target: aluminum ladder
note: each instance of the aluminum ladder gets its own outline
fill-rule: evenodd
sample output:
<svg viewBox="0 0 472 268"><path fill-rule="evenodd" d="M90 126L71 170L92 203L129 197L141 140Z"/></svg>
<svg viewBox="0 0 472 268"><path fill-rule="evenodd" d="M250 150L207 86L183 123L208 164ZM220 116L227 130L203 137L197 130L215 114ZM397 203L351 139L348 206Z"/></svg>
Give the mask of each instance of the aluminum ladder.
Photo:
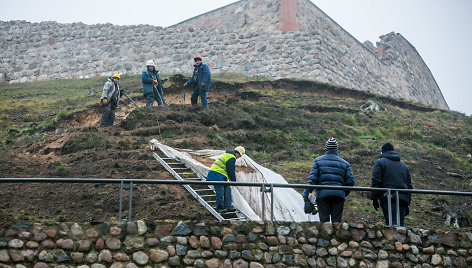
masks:
<svg viewBox="0 0 472 268"><path fill-rule="evenodd" d="M193 185L183 185L190 193L195 198L217 219L220 221L226 220L237 221L251 220L249 217L233 204L235 211L220 213L216 211L216 193L211 185ZM206 179L184 163L182 163L178 158L161 157L155 152L153 152L153 157L173 175L177 180L186 181L205 181Z"/></svg>

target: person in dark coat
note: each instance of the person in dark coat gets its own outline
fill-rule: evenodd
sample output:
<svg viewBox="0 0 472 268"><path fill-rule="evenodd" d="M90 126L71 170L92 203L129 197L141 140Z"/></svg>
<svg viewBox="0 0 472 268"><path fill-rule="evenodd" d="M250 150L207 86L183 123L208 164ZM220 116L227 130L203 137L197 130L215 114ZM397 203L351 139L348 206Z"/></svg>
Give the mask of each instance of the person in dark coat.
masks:
<svg viewBox="0 0 472 268"><path fill-rule="evenodd" d="M382 157L375 162L372 175L372 187L377 188L411 189L413 188L410 174L408 167L400 159L399 155L395 152L392 144L387 142L381 148ZM399 224L396 217L396 199L392 197L392 224L397 225L404 226L404 222L405 216L409 214L409 205L411 201L411 197L409 193L399 193L400 220ZM380 206L383 212L386 224L389 225L388 202L386 192L372 191L371 198L373 201L373 207L377 210Z"/></svg>
<svg viewBox="0 0 472 268"><path fill-rule="evenodd" d="M238 146L233 150L229 150L217 158L210 168L206 180L209 181L236 181L235 164L237 159L245 154L245 150L242 146ZM216 196L216 206L215 208L217 212L222 213L233 211L232 201L231 190L230 186L220 185L214 185Z"/></svg>
<svg viewBox="0 0 472 268"><path fill-rule="evenodd" d="M159 77L158 70L156 70L155 63L151 60L146 61L146 71L142 72L141 76L143 88L143 95L146 100L146 106L152 106L155 99L160 107L162 105L167 105L164 99L162 85L162 83Z"/></svg>
<svg viewBox="0 0 472 268"><path fill-rule="evenodd" d="M107 81L104 86L102 92L101 98L102 114L100 121L100 128L105 127L112 126L114 122L115 118L115 110L119 103L120 98L122 93L119 86L118 82L120 78L119 74L113 74Z"/></svg>
<svg viewBox="0 0 472 268"><path fill-rule="evenodd" d="M315 158L313 164L307 183L311 185L349 186L353 186L355 182L350 165L347 161L338 156L338 144L335 138L330 138L326 144L326 151L325 155ZM345 198L349 193L349 191L329 189L316 189L316 202L318 207L320 220L322 222L335 222L341 222L343 211ZM313 189L304 189L303 196L305 202L305 206L307 206L307 202L310 202L308 198Z"/></svg>
<svg viewBox="0 0 472 268"><path fill-rule="evenodd" d="M194 69L192 77L185 84L184 82L184 87L188 85L193 85L193 89L191 97L191 104L196 106L199 95L200 97L202 107L207 108L207 101L206 94L210 87L211 83L211 74L208 66L202 63L202 59L200 55L196 55L194 58L195 66L194 64Z"/></svg>

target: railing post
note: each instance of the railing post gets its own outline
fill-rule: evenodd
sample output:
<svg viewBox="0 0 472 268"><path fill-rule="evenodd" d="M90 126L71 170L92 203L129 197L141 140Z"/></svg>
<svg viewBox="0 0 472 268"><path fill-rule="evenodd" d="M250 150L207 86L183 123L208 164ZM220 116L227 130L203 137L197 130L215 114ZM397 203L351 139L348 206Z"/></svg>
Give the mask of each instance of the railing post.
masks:
<svg viewBox="0 0 472 268"><path fill-rule="evenodd" d="M270 184L270 189L267 189L265 183L262 183L261 188L261 193L262 201L261 199L262 207L262 220L265 221L265 193L267 192L271 192L271 200L270 198L271 206L271 220L273 223L274 219L274 215L273 211L274 207L273 196L273 184Z"/></svg>
<svg viewBox="0 0 472 268"><path fill-rule="evenodd" d="M132 198L133 186L133 182L130 182L130 190L129 205L129 211L128 222L131 222L132 216L131 217L132 213Z"/></svg>
<svg viewBox="0 0 472 268"><path fill-rule="evenodd" d="M123 183L124 185L123 181L121 181L120 186L120 196L119 211L119 221L122 221L122 207L123 191Z"/></svg>
<svg viewBox="0 0 472 268"><path fill-rule="evenodd" d="M262 203L262 221L265 221L265 200L264 196L265 192L265 186L264 182L261 186L261 193L262 201L261 199Z"/></svg>
<svg viewBox="0 0 472 268"><path fill-rule="evenodd" d="M274 196L274 190L273 185L272 183L270 188L271 194L271 219L272 223L274 220L274 198L273 194Z"/></svg>
<svg viewBox="0 0 472 268"><path fill-rule="evenodd" d="M399 192L397 191L395 191L396 199L396 217L397 219L396 226L400 226L400 209Z"/></svg>
<svg viewBox="0 0 472 268"><path fill-rule="evenodd" d="M389 188L387 191L388 210L388 218L389 226L392 226L392 207L391 200L392 194L391 196L391 191Z"/></svg>

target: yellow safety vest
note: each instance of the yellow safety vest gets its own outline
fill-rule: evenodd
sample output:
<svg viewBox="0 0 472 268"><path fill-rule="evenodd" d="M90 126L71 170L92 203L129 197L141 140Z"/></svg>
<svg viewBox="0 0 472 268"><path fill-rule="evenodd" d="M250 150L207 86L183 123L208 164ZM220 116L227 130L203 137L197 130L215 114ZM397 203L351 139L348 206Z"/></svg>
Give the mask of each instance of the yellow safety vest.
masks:
<svg viewBox="0 0 472 268"><path fill-rule="evenodd" d="M226 162L230 159L234 157L236 161L236 156L230 153L224 153L214 162L210 169L212 171L217 172L224 175L227 179L228 177L226 166Z"/></svg>

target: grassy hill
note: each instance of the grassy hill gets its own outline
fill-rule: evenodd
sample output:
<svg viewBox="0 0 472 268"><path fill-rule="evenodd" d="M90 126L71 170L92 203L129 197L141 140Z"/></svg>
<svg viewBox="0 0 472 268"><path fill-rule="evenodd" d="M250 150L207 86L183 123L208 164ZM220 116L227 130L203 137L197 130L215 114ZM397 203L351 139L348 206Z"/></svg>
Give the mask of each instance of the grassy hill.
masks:
<svg viewBox="0 0 472 268"><path fill-rule="evenodd" d="M397 100L369 93L306 80L270 80L233 74L219 74L214 76L212 88L208 93L209 109L190 106L190 90L186 89L186 105L183 105L184 90L181 86L186 79L183 75L164 75L165 98L170 105L166 107L144 107L139 75L123 75L120 83L130 96L137 101L140 107L136 108L125 98L119 108L114 127L99 130L98 123L101 113L98 103L105 78L101 77L79 80L57 80L23 84L0 85L1 98L0 103L0 177L52 177L168 179L172 178L152 157L146 144L154 137L173 147L193 149L226 149L241 145L245 147L249 156L261 164L283 175L289 183L305 183L314 157L324 154L324 144L329 137L336 137L340 147L339 155L351 163L357 186L370 186L370 178L374 161L380 156L380 146L387 141L392 142L405 163L410 167L415 189L471 191L472 159L466 155L472 153L472 118L460 113L442 110L409 101ZM93 184L26 184L3 184L0 190L0 222L37 221L104 221L117 219L119 190L117 185ZM212 219L210 215L181 187L166 185L138 185L133 196L133 219ZM467 217L472 217L472 198L425 195L414 195L406 225L430 229L445 228L441 214L444 202ZM348 222L382 224L381 212L375 211L365 193L355 191L348 198L343 219ZM380 105L381 111L364 110L360 107L370 101ZM55 133L60 128L65 129L66 133Z"/></svg>

